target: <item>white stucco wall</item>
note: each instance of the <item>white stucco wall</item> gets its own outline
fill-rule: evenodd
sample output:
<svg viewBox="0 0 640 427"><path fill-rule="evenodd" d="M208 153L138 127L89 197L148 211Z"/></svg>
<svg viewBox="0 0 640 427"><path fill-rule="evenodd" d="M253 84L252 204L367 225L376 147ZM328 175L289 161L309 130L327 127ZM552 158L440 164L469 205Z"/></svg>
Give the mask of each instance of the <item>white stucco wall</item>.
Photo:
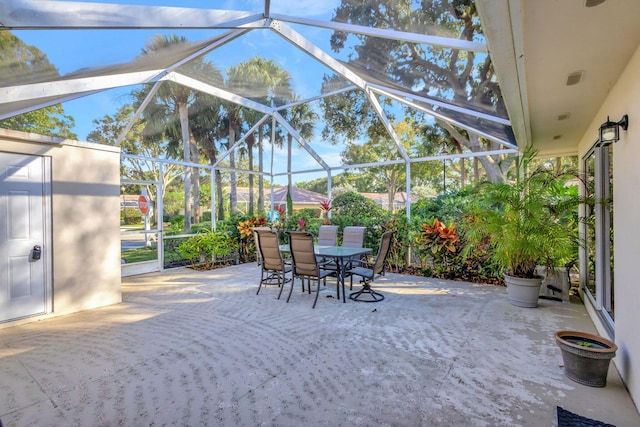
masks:
<svg viewBox="0 0 640 427"><path fill-rule="evenodd" d="M637 406L640 402L640 281L640 194L640 46L629 62L624 72L612 86L609 95L590 125L589 130L582 138L579 149L581 156L589 149L598 137L598 127L610 116L611 120L618 121L626 113L629 117L629 126L626 132L621 130L621 140L616 143L613 148L614 188L614 218L615 296L615 342L620 348L614 361L626 384ZM601 334L606 336L606 332L600 323L594 318Z"/></svg>
<svg viewBox="0 0 640 427"><path fill-rule="evenodd" d="M119 205L120 183L120 148L66 140L0 129L0 150L15 153L51 157L51 194L53 269L53 315L66 314L121 302Z"/></svg>

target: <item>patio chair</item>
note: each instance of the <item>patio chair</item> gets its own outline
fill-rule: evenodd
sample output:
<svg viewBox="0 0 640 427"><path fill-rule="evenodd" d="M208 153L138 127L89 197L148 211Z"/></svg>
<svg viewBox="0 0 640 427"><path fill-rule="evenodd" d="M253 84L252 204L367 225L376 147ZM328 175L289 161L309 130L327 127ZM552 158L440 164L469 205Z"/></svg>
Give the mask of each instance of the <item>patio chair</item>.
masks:
<svg viewBox="0 0 640 427"><path fill-rule="evenodd" d="M371 284L377 276L384 275L385 270L386 260L390 252L391 242L394 232L384 232L381 238L379 250L375 259L372 263L362 260L356 260L352 261L352 267L345 272L350 276L350 285L353 286L353 276L361 276L362 289L349 295L349 298L355 301L368 302L378 302L384 300L384 295L371 289ZM370 299L359 299L366 294L370 295ZM354 268L353 265L359 265Z"/></svg>
<svg viewBox="0 0 640 427"><path fill-rule="evenodd" d="M254 241L254 242L256 249L256 259L258 266L260 266L262 261L262 259L259 248L257 230L264 230L268 231L272 228L264 226L266 227L253 227L252 230Z"/></svg>
<svg viewBox="0 0 640 427"><path fill-rule="evenodd" d="M336 271L324 269L325 262L318 262L314 249L313 235L306 232L299 232L289 231L287 233L289 237L290 251L293 263L293 274L292 281L287 301L290 299L294 284L295 277L299 277L302 281L302 288L304 293L304 282L306 277L308 286L308 292L311 293L311 280L314 279L318 282L316 285L316 294L312 308L315 308L318 299L320 288L320 280L324 280L327 276L336 275ZM339 279L336 284L337 298L340 298Z"/></svg>
<svg viewBox="0 0 640 427"><path fill-rule="evenodd" d="M326 225L321 225L318 230L318 235L317 244L321 246L335 246L337 241L338 226Z"/></svg>
<svg viewBox="0 0 640 427"><path fill-rule="evenodd" d="M360 226L346 226L343 231L342 246L349 247L355 247L359 248L364 247L364 239L366 231L366 227Z"/></svg>
<svg viewBox="0 0 640 427"><path fill-rule="evenodd" d="M337 242L337 236L339 227L330 225L321 225L318 230L318 234L317 245L322 246L336 246ZM332 260L325 257L316 257L319 263L325 263ZM326 284L326 280L324 283Z"/></svg>
<svg viewBox="0 0 640 427"><path fill-rule="evenodd" d="M282 256L279 245L279 240L278 233L268 229L256 228L255 232L257 236L258 249L261 254L261 277L258 289L256 295L259 294L262 285L276 284L280 287L280 291L278 295L278 299L280 298L285 282L292 281L292 277L287 279L286 274L292 271L292 267L286 261Z"/></svg>
<svg viewBox="0 0 640 427"><path fill-rule="evenodd" d="M366 227L360 226L345 226L343 230L342 246L347 247L351 247L360 248L364 247L364 240L366 232ZM360 255L359 257L351 257L347 264L347 268L351 268L352 261L361 259ZM352 289L352 284L350 289Z"/></svg>

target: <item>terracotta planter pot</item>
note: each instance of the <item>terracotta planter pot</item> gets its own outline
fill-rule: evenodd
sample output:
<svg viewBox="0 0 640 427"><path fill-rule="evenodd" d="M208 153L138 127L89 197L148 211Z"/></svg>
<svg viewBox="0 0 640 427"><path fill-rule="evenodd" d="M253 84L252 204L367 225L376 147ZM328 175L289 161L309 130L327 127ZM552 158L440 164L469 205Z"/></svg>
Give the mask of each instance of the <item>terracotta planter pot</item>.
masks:
<svg viewBox="0 0 640 427"><path fill-rule="evenodd" d="M565 330L556 332L555 337L557 343L561 350L564 363L564 371L566 376L572 380L584 385L595 387L605 387L610 361L615 356L617 349L617 345L610 340L591 334L583 332Z"/></svg>
<svg viewBox="0 0 640 427"><path fill-rule="evenodd" d="M537 307L540 288L543 278L539 277L531 279L529 278L522 278L510 276L505 274L504 277L507 288L509 301L511 304L519 307L532 308Z"/></svg>

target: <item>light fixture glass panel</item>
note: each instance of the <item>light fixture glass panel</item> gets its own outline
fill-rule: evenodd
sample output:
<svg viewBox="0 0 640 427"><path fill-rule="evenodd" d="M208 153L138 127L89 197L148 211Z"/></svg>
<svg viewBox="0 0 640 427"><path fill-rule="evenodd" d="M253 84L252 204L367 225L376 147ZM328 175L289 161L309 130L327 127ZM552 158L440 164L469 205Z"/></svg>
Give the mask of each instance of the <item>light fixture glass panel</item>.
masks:
<svg viewBox="0 0 640 427"><path fill-rule="evenodd" d="M614 127L606 127L602 132L602 142L608 142L612 141L617 138L616 137L616 128Z"/></svg>

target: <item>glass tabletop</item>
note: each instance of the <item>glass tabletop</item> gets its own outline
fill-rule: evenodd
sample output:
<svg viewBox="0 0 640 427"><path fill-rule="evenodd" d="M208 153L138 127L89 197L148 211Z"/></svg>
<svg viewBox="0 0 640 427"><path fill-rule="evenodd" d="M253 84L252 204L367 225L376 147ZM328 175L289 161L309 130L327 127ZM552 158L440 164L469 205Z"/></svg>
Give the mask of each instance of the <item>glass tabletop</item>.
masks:
<svg viewBox="0 0 640 427"><path fill-rule="evenodd" d="M343 257L350 257L364 254L372 252L372 248L343 247L345 246L328 246L314 245L314 251L317 255L322 256L342 258ZM290 252L289 244L284 244L280 246L281 252Z"/></svg>

